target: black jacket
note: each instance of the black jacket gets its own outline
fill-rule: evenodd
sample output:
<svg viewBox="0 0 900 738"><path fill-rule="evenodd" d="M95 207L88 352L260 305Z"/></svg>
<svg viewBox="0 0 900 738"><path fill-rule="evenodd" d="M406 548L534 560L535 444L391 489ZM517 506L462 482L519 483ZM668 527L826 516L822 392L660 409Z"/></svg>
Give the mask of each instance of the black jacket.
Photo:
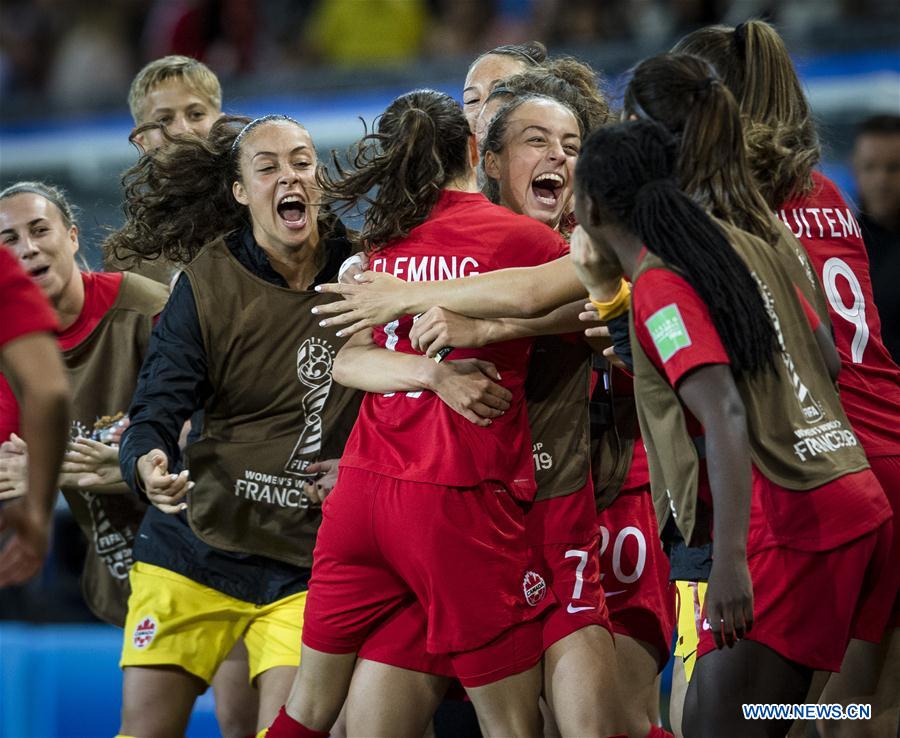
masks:
<svg viewBox="0 0 900 738"><path fill-rule="evenodd" d="M163 450L169 458L171 472L176 473L183 468L178 441L184 422L201 409L212 391L207 375L207 363L196 306L187 276L181 274L153 332L129 413L130 425L123 434L119 456L123 477L132 490L141 495L136 480L136 460L156 447ZM167 569L240 600L257 604L266 604L306 589L311 571L265 557L219 550L201 541L191 530L185 512L170 516L151 506L142 523L134 545L134 559ZM247 270L272 284L287 288L285 280L272 267L264 251L257 244L248 228L225 239L232 253ZM324 244L327 262L315 279L315 284L334 280L341 264L352 252L343 226L337 224ZM200 427L195 415L193 437Z"/></svg>

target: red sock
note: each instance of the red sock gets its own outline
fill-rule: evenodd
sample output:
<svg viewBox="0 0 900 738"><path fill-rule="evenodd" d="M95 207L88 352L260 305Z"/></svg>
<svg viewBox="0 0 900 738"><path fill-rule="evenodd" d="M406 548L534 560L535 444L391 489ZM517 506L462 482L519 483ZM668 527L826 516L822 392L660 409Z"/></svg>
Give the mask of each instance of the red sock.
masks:
<svg viewBox="0 0 900 738"><path fill-rule="evenodd" d="M288 715L284 706L283 706L266 734L266 738L328 738L329 731L320 731L309 729Z"/></svg>
<svg viewBox="0 0 900 738"><path fill-rule="evenodd" d="M653 725L650 730L646 737L647 738L675 738L673 733L668 732L661 727Z"/></svg>

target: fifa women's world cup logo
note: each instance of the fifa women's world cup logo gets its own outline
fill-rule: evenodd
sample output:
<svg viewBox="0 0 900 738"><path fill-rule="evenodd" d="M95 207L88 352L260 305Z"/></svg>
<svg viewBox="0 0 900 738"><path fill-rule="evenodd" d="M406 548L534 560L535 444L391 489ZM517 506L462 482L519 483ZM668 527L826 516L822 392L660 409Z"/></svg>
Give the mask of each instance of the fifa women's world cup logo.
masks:
<svg viewBox="0 0 900 738"><path fill-rule="evenodd" d="M310 337L299 347L297 354L297 375L300 382L307 390L301 400L304 419L304 425L297 442L284 468L287 473L302 477L312 477L316 474L307 474L305 470L321 451L323 432L323 421L322 414L332 386L332 369L335 350L325 341L315 337Z"/></svg>

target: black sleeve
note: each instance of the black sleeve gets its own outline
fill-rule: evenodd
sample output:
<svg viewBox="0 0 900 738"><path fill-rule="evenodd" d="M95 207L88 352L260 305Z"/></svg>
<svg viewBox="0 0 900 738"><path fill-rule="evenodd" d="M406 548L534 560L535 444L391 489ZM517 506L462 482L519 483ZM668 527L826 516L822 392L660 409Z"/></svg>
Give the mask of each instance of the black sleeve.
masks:
<svg viewBox="0 0 900 738"><path fill-rule="evenodd" d="M608 321L607 325L609 329L613 344L614 351L619 358L625 363L629 371L633 373L633 360L630 342L629 319L629 311Z"/></svg>
<svg viewBox="0 0 900 738"><path fill-rule="evenodd" d="M138 458L155 448L163 450L169 458L169 471L180 471L181 461L178 441L185 421L198 409L202 408L211 391L207 374L208 364L195 301L187 276L181 274L152 334L129 412L130 424L123 434L119 455L123 478L132 490L142 493L137 483L135 465Z"/></svg>

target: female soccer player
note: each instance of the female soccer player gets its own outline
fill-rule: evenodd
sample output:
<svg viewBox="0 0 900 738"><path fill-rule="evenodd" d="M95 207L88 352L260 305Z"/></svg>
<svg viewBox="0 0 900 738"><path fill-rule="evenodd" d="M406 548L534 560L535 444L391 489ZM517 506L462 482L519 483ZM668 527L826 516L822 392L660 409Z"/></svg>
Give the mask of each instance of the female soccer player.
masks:
<svg viewBox="0 0 900 738"><path fill-rule="evenodd" d="M607 601L616 641L617 667L613 681L622 686L619 695L629 711L627 718L630 732L642 735L659 731L652 716L657 669L667 661L671 603L667 602L667 567L656 535L656 523L648 488L636 505L627 494L599 516L600 575L615 598ZM482 167L500 203L559 229L570 204L572 177L566 175L564 187L553 187L552 175L528 169L529 160L544 149L534 122L549 130L563 130L546 111L541 114L525 94L504 106L491 121L482 145ZM576 351L584 343L558 338L539 339L529 371L534 390L532 430L538 478L542 466L555 465L574 455L553 446L566 435L559 430L572 422L574 407L587 411L586 396L573 397L572 411L559 393L548 394L545 382L559 372L559 364L575 362L561 350ZM552 545L566 536L562 530L569 529L567 541L574 542L578 518L594 518L589 512L566 510L583 491L557 498L565 487L561 472L554 473L539 492L529 517L538 533L557 589L569 584L565 574L569 558L583 567L596 561L593 550L580 563L577 545L553 556ZM545 656L545 689L563 735L582 735L585 726L573 725L559 696L568 693L577 703L596 703L601 714L615 707L616 694L604 689L593 691L590 664L567 666L568 677L576 684L567 684L559 666L574 644L561 638ZM451 336L439 336L424 318L414 331L414 342L428 354L441 349ZM612 661L598 653L597 663L609 674ZM628 537L634 538L638 551L624 549ZM640 585L630 586L640 579L649 560L650 568ZM565 608L569 616L578 609L574 604ZM566 593L556 592L560 602L566 601ZM587 104L581 94L580 109ZM556 620L566 620L561 611ZM533 71L519 76L534 76ZM573 306L580 310L581 300Z"/></svg>
<svg viewBox="0 0 900 738"><path fill-rule="evenodd" d="M75 258L79 248L78 229L71 206L59 189L39 182L19 182L0 192L0 241L11 251L53 305L59 320L57 340L73 389L73 411L69 450L63 465L60 485L76 521L90 543L81 582L86 603L99 618L121 627L124 623L134 539L147 506L128 492L118 469L118 449L109 443L108 432L127 411L145 353L155 316L161 312L168 295L165 287L140 276L79 271ZM0 436L4 440L18 431L18 403L9 384L0 379ZM27 444L13 443L26 469Z"/></svg>
<svg viewBox="0 0 900 738"><path fill-rule="evenodd" d="M427 650L448 655L455 672L471 697L485 731L490 735L533 734L538 730L537 698L540 691L541 615L548 605L546 582L527 555L524 518L521 502L533 497L534 483L522 390L529 342L521 340L474 350L459 350L459 355L492 358L504 385L512 391L512 406L484 427L475 426L444 408L430 392L397 392L397 377L371 376L366 388L370 393L391 391L390 396L368 394L344 456L339 484L326 505L326 517L320 535L304 632L303 664L291 700L268 735L322 735L337 713L349 683L357 648L375 624L414 596L427 612ZM324 189L337 200L354 203L378 184L378 194L367 214L362 237L372 250L371 267L403 276L406 280L451 277L517 264L537 264L560 256L566 244L548 228L490 204L476 191L474 142L463 114L449 97L432 91L416 91L397 99L381 117L377 133L361 141L352 170L324 180ZM408 335L413 321L408 316L376 330L375 343L403 353L412 353ZM350 708L348 733L359 733ZM358 512L375 504L362 520ZM373 535L382 549L372 551Z"/></svg>
<svg viewBox="0 0 900 738"><path fill-rule="evenodd" d="M746 118L749 156L765 199L805 248L824 289L842 369L838 380L843 404L875 473L889 498L896 517L900 508L900 441L896 432L900 419L900 371L883 345L878 311L873 300L866 249L851 210L831 181L813 168L820 159L820 146L808 104L787 50L774 28L761 21L751 21L734 28L719 26L703 28L683 38L674 50L707 58L736 97ZM885 662L881 678L882 692L892 696L884 708L900 708L900 666L883 658L888 649L900 647L900 597L892 593L890 577L885 583L885 604L894 603L885 635L885 607L874 607L858 627L841 674L833 676L823 700L833 702L875 692L880 659ZM900 532L895 524L893 559L900 560ZM879 642L884 637L880 657L860 641Z"/></svg>
<svg viewBox="0 0 900 738"><path fill-rule="evenodd" d="M876 591L863 580L883 571L890 542L890 508L841 409L820 345L827 342L826 330L798 292L777 255L748 233L711 219L676 186L678 145L660 125L639 120L596 132L586 143L577 167L576 210L596 249L610 249L633 282L631 318L637 400L655 489L664 489L686 542L712 535L713 557L698 661L685 709L685 734L748 736L787 727L744 719L741 703L793 703L803 701L814 668L838 669L856 617ZM851 601L835 598L824 605L821 594L836 583ZM695 513L699 504L709 505L714 518L709 530ZM586 283L593 289L593 269L583 268Z"/></svg>
<svg viewBox="0 0 900 738"><path fill-rule="evenodd" d="M599 581L598 539L588 453L590 370L590 348L576 335L538 337L529 366L526 397L532 434L534 466L538 487L536 501L526 515L526 526L537 560L544 560L551 588L560 604L544 617L544 692L563 735L607 734L624 722L614 672L615 654L609 633L589 625L610 629ZM574 112L562 103L540 95L524 94L506 105L492 121L483 148L482 166L498 195L498 203L557 229L570 203L575 159L583 130ZM410 334L414 347L426 350L439 332L443 347L449 339L455 347L478 347L504 340L577 329L580 301L545 318L529 321L478 321L435 308L420 316ZM410 669L404 654L392 653L384 632L378 632L375 660ZM368 666L356 674L348 709L359 710L353 697L363 691L359 684L362 674L373 672ZM361 361L347 362L355 368L351 384L363 383L369 369ZM650 725L636 718L633 734L646 735ZM372 656L371 638L360 652L363 657ZM394 638L405 646L407 639L391 631Z"/></svg>
<svg viewBox="0 0 900 738"><path fill-rule="evenodd" d="M626 708L632 713L630 724L650 723L655 726L659 718L659 702L655 676L667 661L673 614L673 600L667 581L668 565L658 542L657 525L649 490L649 479L641 444L634 441L635 432L622 425L621 418L629 414L630 381L623 373L606 368L606 377L598 377L595 381L615 384L615 408L621 427L607 430L617 441L608 444L601 438L594 460L597 489L601 538L601 575L612 595L606 599L613 630L616 635L618 668L616 681L621 685ZM494 100L501 103L515 93L539 92L564 101L575 109L585 131L590 131L609 120L609 107L597 89L597 80L590 68L574 59L562 58L549 61L542 68L529 70L502 81L490 94L479 119L479 126L493 115ZM449 337L435 335L433 343L420 340L420 347L430 354L441 349ZM489 130L495 133L482 143L485 150L501 151L492 123ZM486 191L499 197L501 189L493 178L486 177ZM564 217L559 224L569 230L575 221ZM417 325L417 331L424 334L428 322L424 320ZM618 477L607 474L610 467L619 467ZM482 166L489 164L486 156Z"/></svg>
<svg viewBox="0 0 900 738"><path fill-rule="evenodd" d="M250 676L260 690L259 725L267 725L286 697L299 657L298 639L321 500L333 484L336 465L357 406L354 394L333 383L331 369L339 344L300 316L321 300L311 287L333 276L351 247L341 224L321 209L315 184L316 154L307 130L291 119L275 116L255 120L221 119L204 139L183 137L148 153L132 173L128 191L128 221L123 232L131 248L143 258L161 257L186 265L154 333L130 411L131 424L122 436L121 471L129 486L152 501L137 542L122 660L124 670L122 735L166 736L183 734L193 704L238 638L243 636L249 653ZM182 463L178 440L184 421L201 407L205 414L199 440L189 445Z"/></svg>

